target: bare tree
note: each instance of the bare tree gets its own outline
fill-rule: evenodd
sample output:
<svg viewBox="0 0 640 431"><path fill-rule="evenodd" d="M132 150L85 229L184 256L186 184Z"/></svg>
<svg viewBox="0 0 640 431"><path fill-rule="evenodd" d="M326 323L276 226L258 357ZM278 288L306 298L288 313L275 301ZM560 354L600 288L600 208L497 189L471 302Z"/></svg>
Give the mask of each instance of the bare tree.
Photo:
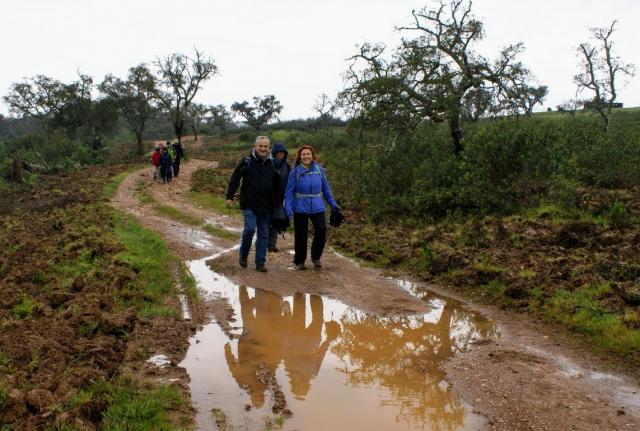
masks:
<svg viewBox="0 0 640 431"><path fill-rule="evenodd" d="M211 125L214 129L218 129L222 135L226 134L227 130L229 126L232 122L233 117L232 113L228 111L224 105L221 104L216 106L211 106L209 110L209 115L207 118L207 123Z"/></svg>
<svg viewBox="0 0 640 431"><path fill-rule="evenodd" d="M210 108L203 104L196 103L192 103L186 110L187 118L186 118L192 131L194 135L194 140L198 141L198 133L200 124L207 118L207 114L210 112Z"/></svg>
<svg viewBox="0 0 640 431"><path fill-rule="evenodd" d="M158 97L157 79L144 63L129 69L127 80L122 80L109 74L99 86L100 91L115 102L119 111L127 121L136 138L137 143L136 148L138 156L144 154L143 135L147 122L161 107Z"/></svg>
<svg viewBox="0 0 640 431"><path fill-rule="evenodd" d="M171 54L162 59L158 58L156 64L160 78L160 82L164 89L158 93L161 100L168 111L172 121L176 138L181 141L188 108L203 83L217 73L218 69L211 57L204 57L202 53L195 49L195 57L192 58L182 54Z"/></svg>
<svg viewBox="0 0 640 431"><path fill-rule="evenodd" d="M337 107L328 95L323 93L324 94L320 94L314 103L313 108L319 115L318 120L318 126L321 127L325 125L331 118L335 111Z"/></svg>
<svg viewBox="0 0 640 431"><path fill-rule="evenodd" d="M42 125L47 129L50 123L57 115L61 114L68 102L68 96L69 92L66 84L52 78L42 75L38 75L32 78L26 79L22 82L13 83L10 88L9 94L3 97L11 112L20 115L35 118L41 121Z"/></svg>
<svg viewBox="0 0 640 431"><path fill-rule="evenodd" d="M230 109L244 118L247 124L257 130L259 130L272 119L277 117L278 114L282 111L283 107L274 95L267 95L263 97L253 97L253 105L249 105L247 101L233 103Z"/></svg>
<svg viewBox="0 0 640 431"><path fill-rule="evenodd" d="M621 76L631 77L635 75L635 66L629 63L625 63L618 57L612 54L612 50L614 43L611 38L615 30L616 20L614 20L609 27L597 28L590 28L595 45L588 43L581 43L577 49L579 57L581 58L580 73L573 78L578 86L578 91L591 90L595 97L584 106L597 111L603 122L603 128L606 133L609 128L611 111L617 98L617 79Z"/></svg>
<svg viewBox="0 0 640 431"><path fill-rule="evenodd" d="M413 11L414 23L398 29L404 32L416 33L418 37L410 39L404 38L389 60L385 58L386 45L378 44L365 44L360 47L360 52L351 57L352 63L346 75L348 86L340 95L341 105L353 108L352 113L364 119L365 123L388 125L398 128L412 128L424 121L448 123L455 153L463 151L461 123L464 100L470 90L478 88L491 95L494 105L501 110L515 110L523 108L510 100L521 96L530 88L531 73L516 59L523 49L522 43L512 44L503 49L495 61L491 61L474 51L474 45L484 37L483 23L473 16L471 0L443 0L434 8L426 7L419 11Z"/></svg>

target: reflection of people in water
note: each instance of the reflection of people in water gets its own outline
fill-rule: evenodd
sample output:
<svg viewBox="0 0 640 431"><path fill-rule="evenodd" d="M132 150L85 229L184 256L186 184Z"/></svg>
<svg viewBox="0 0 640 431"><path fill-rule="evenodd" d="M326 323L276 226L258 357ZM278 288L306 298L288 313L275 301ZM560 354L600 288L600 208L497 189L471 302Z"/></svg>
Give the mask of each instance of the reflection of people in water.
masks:
<svg viewBox="0 0 640 431"><path fill-rule="evenodd" d="M243 332L238 342L238 358L234 356L230 343L225 345L225 356L230 372L240 387L248 391L253 406L258 408L263 406L265 401L265 391L271 389L268 382L275 378L275 372L282 359L290 379L291 391L296 398L304 398L309 390L311 380L317 375L326 353L332 341L336 339L341 330L339 325L336 321L324 322L322 298L314 295L310 296L311 310L311 323L306 327L306 300L304 294L296 294L293 299L293 311L289 308L289 303L277 294L259 289L255 289L255 297L251 299L246 288L241 286L239 295L243 325ZM327 339L321 343L323 325L326 329Z"/></svg>
<svg viewBox="0 0 640 431"><path fill-rule="evenodd" d="M260 374L269 373L272 377L281 360L282 354L282 344L289 312L285 312L285 304L280 296L272 292L256 289L254 298L250 298L246 287L240 287L239 295L243 325L243 332L238 342L238 359L234 357L230 344L225 344L225 356L230 372L240 387L246 389L250 396L252 405L259 408L264 404L264 393L268 385L268 379Z"/></svg>
<svg viewBox="0 0 640 431"><path fill-rule="evenodd" d="M303 399L309 391L311 379L317 375L326 353L332 341L336 339L340 331L340 325L334 321L326 322L327 339L321 344L323 323L324 323L322 298L315 295L310 295L311 313L311 323L306 327L306 299L304 294L296 293L293 299L293 313L291 321L289 334L283 355L285 367L290 379L291 390L295 398Z"/></svg>

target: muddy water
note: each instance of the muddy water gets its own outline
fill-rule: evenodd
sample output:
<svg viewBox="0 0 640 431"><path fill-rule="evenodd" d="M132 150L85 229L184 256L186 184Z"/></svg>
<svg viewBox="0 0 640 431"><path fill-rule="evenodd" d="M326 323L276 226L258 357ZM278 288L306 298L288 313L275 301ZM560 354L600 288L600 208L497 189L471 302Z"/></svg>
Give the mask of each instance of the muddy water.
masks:
<svg viewBox="0 0 640 431"><path fill-rule="evenodd" d="M472 408L460 400L447 382L442 367L445 360L477 341L497 336L495 327L485 319L464 310L456 303L430 293L420 295L430 309L428 313L387 318L370 315L348 307L337 300L301 293L286 298L265 290L236 285L224 276L211 271L206 264L209 258L190 262L190 268L199 286L211 296L226 302L230 319L209 323L190 340L191 346L182 365L190 374L192 396L199 411L197 417L198 429L260 430L269 429L305 430L477 430L486 427L483 418L473 413ZM400 282L402 288L413 290L413 284Z"/></svg>

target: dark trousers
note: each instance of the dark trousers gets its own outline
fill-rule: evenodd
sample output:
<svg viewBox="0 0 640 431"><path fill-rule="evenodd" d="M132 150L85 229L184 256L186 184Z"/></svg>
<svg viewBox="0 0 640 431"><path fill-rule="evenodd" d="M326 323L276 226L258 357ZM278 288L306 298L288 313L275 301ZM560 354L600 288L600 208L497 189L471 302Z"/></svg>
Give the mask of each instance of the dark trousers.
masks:
<svg viewBox="0 0 640 431"><path fill-rule="evenodd" d="M172 169L171 165L161 165L161 170L160 168L161 176L162 180L166 182L171 181L172 177Z"/></svg>
<svg viewBox="0 0 640 431"><path fill-rule="evenodd" d="M178 159L173 162L173 175L174 177L178 177L180 168L180 160Z"/></svg>
<svg viewBox="0 0 640 431"><path fill-rule="evenodd" d="M326 240L326 229L325 212L314 214L294 213L295 251L294 260L294 264L304 263L307 256L308 223L310 219L314 228L314 235L311 247L311 260L320 260L322 255Z"/></svg>
<svg viewBox="0 0 640 431"><path fill-rule="evenodd" d="M269 249L273 249L277 247L277 241L279 232L278 230L273 228L274 227L270 227L269 232L268 247Z"/></svg>

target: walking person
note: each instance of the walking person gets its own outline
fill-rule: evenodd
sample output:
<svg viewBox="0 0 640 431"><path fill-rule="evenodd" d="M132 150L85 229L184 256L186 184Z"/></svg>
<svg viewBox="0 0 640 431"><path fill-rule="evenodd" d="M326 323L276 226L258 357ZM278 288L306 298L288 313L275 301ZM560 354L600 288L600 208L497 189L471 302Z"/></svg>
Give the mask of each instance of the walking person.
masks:
<svg viewBox="0 0 640 431"><path fill-rule="evenodd" d="M243 213L244 226L239 254L239 263L241 267L247 268L247 260L254 234L257 229L257 236L255 250L255 258L256 270L267 273L266 262L270 220L277 203L282 200L282 184L280 176L271 157L270 150L270 139L265 136L258 136L251 154L243 158L236 167L230 179L226 195L226 207L231 207L237 190L240 185L240 207Z"/></svg>
<svg viewBox="0 0 640 431"><path fill-rule="evenodd" d="M292 169L291 165L287 162L288 152L283 142L277 141L274 145L271 152L272 154L274 165L280 176L283 190L286 189L287 180ZM278 223L283 219L288 225L288 220L285 215L282 201L277 203L270 227L268 245L268 252L278 252L277 243L278 234L285 230L281 225L276 225L276 220Z"/></svg>
<svg viewBox="0 0 640 431"><path fill-rule="evenodd" d="M160 166L161 152L159 147L156 147L153 153L152 154L151 161L154 168L153 175L153 180L156 182L160 180Z"/></svg>
<svg viewBox="0 0 640 431"><path fill-rule="evenodd" d="M306 269L305 263L307 256L308 222L312 222L314 229L314 235L311 247L311 258L315 270L322 267L321 258L326 241L326 227L324 198L333 210L340 210L333 196L324 170L318 163L314 148L307 145L300 148L297 152L295 165L290 173L285 193L285 211L288 218L293 217L295 238L294 243L294 263L297 269L302 270Z"/></svg>
<svg viewBox="0 0 640 431"><path fill-rule="evenodd" d="M160 160L160 168L161 178L164 183L171 182L172 176L172 159L170 155L167 146L162 149Z"/></svg>
<svg viewBox="0 0 640 431"><path fill-rule="evenodd" d="M172 146L174 154L173 161L173 176L177 178L179 173L180 165L181 161L184 156L184 151L182 146L180 142L175 142Z"/></svg>

